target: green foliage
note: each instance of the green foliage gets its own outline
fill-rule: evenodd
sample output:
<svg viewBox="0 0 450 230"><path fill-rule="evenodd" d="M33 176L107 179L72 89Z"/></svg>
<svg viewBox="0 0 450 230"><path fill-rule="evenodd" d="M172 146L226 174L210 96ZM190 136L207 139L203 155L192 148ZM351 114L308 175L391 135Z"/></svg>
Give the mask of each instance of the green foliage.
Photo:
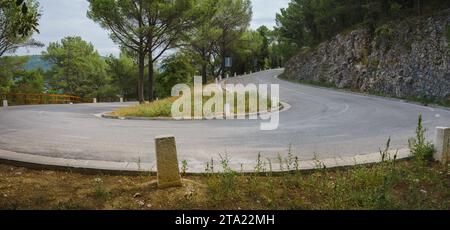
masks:
<svg viewBox="0 0 450 230"><path fill-rule="evenodd" d="M9 93L11 88L12 87L14 82L13 81L15 74L20 71L23 71L23 68L28 59L29 58L23 57L6 56L0 58L0 66L3 68L0 68L0 94Z"/></svg>
<svg viewBox="0 0 450 230"><path fill-rule="evenodd" d="M52 89L62 93L91 98L99 96L107 96L101 94L106 92L111 93L110 90L105 90L105 87L109 80L106 74L107 64L94 48L92 44L86 42L79 37L67 37L58 42L52 43L48 46L47 51L43 52L43 59L53 64L52 68L48 71L48 82ZM114 95L106 95L110 96Z"/></svg>
<svg viewBox="0 0 450 230"><path fill-rule="evenodd" d="M26 64L30 57L5 56L5 57L0 58L0 66L3 66L0 69L0 94L15 93L42 93L45 91L44 74L43 70L26 70Z"/></svg>
<svg viewBox="0 0 450 230"><path fill-rule="evenodd" d="M172 48L177 48L185 34L193 25L197 15L194 6L194 0L178 0L168 1L164 0L144 1L139 1L125 0L121 1L111 0L89 0L90 6L87 16L111 32L111 38L125 50L129 53L133 54L139 69L137 85L137 92L140 102L144 103L144 70L146 62L148 62L148 75L147 94L150 101L154 99L155 82L153 67L156 62L162 57L165 52Z"/></svg>
<svg viewBox="0 0 450 230"><path fill-rule="evenodd" d="M319 1L311 0L292 0L288 8L282 10L276 17L277 25L276 30L283 39L281 41L287 45L291 44L295 44L296 50L306 46L312 47L340 33L358 26L362 25L372 33L375 33L375 29L389 21L441 10L450 7L450 1L442 0L419 1L405 0L324 0ZM381 27L379 33L386 35L386 27Z"/></svg>
<svg viewBox="0 0 450 230"><path fill-rule="evenodd" d="M39 32L37 28L40 15L38 11L39 5L36 0L17 0L15 1L11 0L3 1L0 1L0 57L9 52L14 52L18 47L35 46L43 46L42 44L30 38L34 32Z"/></svg>
<svg viewBox="0 0 450 230"><path fill-rule="evenodd" d="M427 141L425 136L426 130L423 126L423 119L422 115L420 115L418 121L418 125L416 131L416 137L410 140L409 141L409 145L412 155L413 155L416 162L421 163L425 161L430 161L432 158L435 151L434 145L430 142Z"/></svg>
<svg viewBox="0 0 450 230"><path fill-rule="evenodd" d="M138 78L138 67L135 63L133 59L125 54L126 53L121 53L118 59L112 55L106 58L106 63L108 64L107 73L110 76L111 80L110 84L112 85L111 88L115 88L120 95L129 100L138 98L137 96L136 89Z"/></svg>
<svg viewBox="0 0 450 230"><path fill-rule="evenodd" d="M226 57L233 57L233 67L240 62L237 52L241 47L242 38L249 26L252 17L251 2L248 0L225 0L221 1L205 0L201 0L197 6L200 16L196 21L195 26L188 33L189 37L184 38L190 43L186 50L194 59L196 65L200 67L200 71L203 78L204 83L207 83L207 75L216 77L220 75L225 76L227 70L224 62Z"/></svg>
<svg viewBox="0 0 450 230"><path fill-rule="evenodd" d="M254 174L236 174L232 171L226 170L220 173L213 174L208 169L205 180L209 192L207 200L210 208L234 209L238 208L257 209L304 209L361 210L434 209L448 209L449 202L448 195L448 184L445 175L440 167L417 167L409 161L398 161L395 156L389 156L389 142L386 149L381 152L386 155L382 163L371 165L363 165L338 169L321 169L308 172L304 172L297 170L290 172L279 173L275 176L261 168L257 167ZM280 158L279 162L289 162L289 159ZM318 159L317 165L324 165ZM229 164L228 160L225 165Z"/></svg>
<svg viewBox="0 0 450 230"><path fill-rule="evenodd" d="M177 84L187 84L189 85L193 83L193 78L196 72L195 68L191 65L189 57L185 55L181 54L176 54L169 57L163 61L161 69L162 69L162 73L157 76L156 79L157 86L156 89L157 96L160 98L165 98L171 96L171 91L173 87Z"/></svg>
<svg viewBox="0 0 450 230"><path fill-rule="evenodd" d="M42 93L45 91L44 74L42 70L21 70L23 71L17 71L14 77L14 83L12 87L10 92L15 93L22 93L37 94Z"/></svg>
<svg viewBox="0 0 450 230"><path fill-rule="evenodd" d="M389 49L389 45L390 41L394 38L394 32L390 24L384 24L376 29L375 32L375 38L376 46L379 47L383 47L387 49Z"/></svg>

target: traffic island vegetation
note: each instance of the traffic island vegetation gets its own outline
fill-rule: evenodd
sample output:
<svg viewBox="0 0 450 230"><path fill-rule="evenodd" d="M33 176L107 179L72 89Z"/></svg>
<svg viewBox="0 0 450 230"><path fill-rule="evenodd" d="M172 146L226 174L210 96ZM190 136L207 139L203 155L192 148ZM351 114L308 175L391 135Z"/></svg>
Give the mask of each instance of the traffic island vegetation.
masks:
<svg viewBox="0 0 450 230"><path fill-rule="evenodd" d="M172 117L172 105L181 97L170 97L161 100L157 100L149 103L141 104L123 108L121 108L113 112L106 114L109 115L121 117L146 117L150 118L165 117ZM272 108L272 100L261 96L255 92L254 96L255 94L259 99L254 101L255 106L253 108L251 103L250 96L254 93L247 93L245 95L236 93L234 95L234 108L230 108L231 115L232 113L242 115L239 112L238 105L245 105L245 115L251 113L251 111L256 112L267 112L266 108L260 110L258 100L262 100L267 100L267 108ZM213 96L203 96L203 106L207 105L208 101L213 100ZM193 99L191 105L191 109L192 117L195 117L194 110L195 112L195 104ZM223 98L223 105L225 106L227 102L226 96L224 93ZM216 109L214 105L212 107L212 112L215 113ZM225 116L225 107L223 110ZM281 108L281 103L278 107Z"/></svg>
<svg viewBox="0 0 450 230"><path fill-rule="evenodd" d="M229 159L225 157L220 161L221 173L215 173L213 165L207 165L204 175L188 175L184 173L189 167L189 162L182 160L183 188L158 189L152 182L157 177L144 173L136 176L90 175L66 171L47 171L33 170L5 165L0 165L0 209L139 209L171 210L176 209L248 209L257 210L280 209L346 210L417 209L450 210L450 176L447 166L431 161L434 147L424 139L425 133L420 118L416 137L410 141L412 159L398 161L395 155L389 154L389 140L384 151L380 151L383 161L378 164L357 166L345 168L327 169L318 161L316 171L295 171L280 173L276 173L266 168L259 157L254 173L248 174L239 173L229 168ZM295 168L295 161L281 159L290 168Z"/></svg>

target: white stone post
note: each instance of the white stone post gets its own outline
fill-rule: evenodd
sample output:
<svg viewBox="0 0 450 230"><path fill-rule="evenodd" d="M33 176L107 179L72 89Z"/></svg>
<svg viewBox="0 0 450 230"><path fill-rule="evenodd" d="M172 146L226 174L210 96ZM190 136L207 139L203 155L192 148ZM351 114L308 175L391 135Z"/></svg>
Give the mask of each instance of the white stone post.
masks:
<svg viewBox="0 0 450 230"><path fill-rule="evenodd" d="M237 73L235 71L234 76L235 77L237 77Z"/></svg>
<svg viewBox="0 0 450 230"><path fill-rule="evenodd" d="M123 103L124 101L123 97L120 97L120 103Z"/></svg>
<svg viewBox="0 0 450 230"><path fill-rule="evenodd" d="M155 138L155 142L157 167L157 178L158 188L162 189L172 187L181 187L182 185L181 179L179 171L179 166L177 156L177 151L176 146L175 137L171 135L167 135L165 136L159 136Z"/></svg>
<svg viewBox="0 0 450 230"><path fill-rule="evenodd" d="M97 98L93 98L93 103L96 104L97 102Z"/></svg>
<svg viewBox="0 0 450 230"><path fill-rule="evenodd" d="M3 107L8 107L8 101L7 100L3 100Z"/></svg>
<svg viewBox="0 0 450 230"><path fill-rule="evenodd" d="M227 72L226 79L229 79L229 74Z"/></svg>
<svg viewBox="0 0 450 230"><path fill-rule="evenodd" d="M229 103L225 104L225 114L226 118L230 117L231 115L231 107Z"/></svg>
<svg viewBox="0 0 450 230"><path fill-rule="evenodd" d="M445 165L450 161L448 161L450 154L450 128L448 127L437 127L436 130L436 141L435 139L436 150L437 150L434 155L433 158L438 161Z"/></svg>

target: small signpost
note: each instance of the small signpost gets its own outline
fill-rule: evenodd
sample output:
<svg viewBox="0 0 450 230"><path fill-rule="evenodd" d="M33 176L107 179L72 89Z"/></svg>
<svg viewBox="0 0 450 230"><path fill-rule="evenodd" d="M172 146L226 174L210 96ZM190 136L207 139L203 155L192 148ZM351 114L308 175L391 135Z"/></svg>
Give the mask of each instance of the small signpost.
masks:
<svg viewBox="0 0 450 230"><path fill-rule="evenodd" d="M232 58L230 57L225 57L225 68L231 68L232 66Z"/></svg>

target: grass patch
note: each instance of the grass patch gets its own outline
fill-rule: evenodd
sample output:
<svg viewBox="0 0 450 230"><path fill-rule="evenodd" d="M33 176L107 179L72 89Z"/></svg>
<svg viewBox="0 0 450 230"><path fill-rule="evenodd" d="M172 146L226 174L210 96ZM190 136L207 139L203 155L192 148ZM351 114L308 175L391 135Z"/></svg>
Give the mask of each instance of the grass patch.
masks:
<svg viewBox="0 0 450 230"><path fill-rule="evenodd" d="M124 117L172 117L172 111L171 113L172 104L181 97L171 97L164 99L155 101L150 103L123 108L117 110L111 113L111 115L119 116ZM247 92L245 95L236 93L235 92L234 109L232 107L231 110L234 114L238 114L238 104L240 103L245 104L245 113L249 113L250 110L251 112L249 99L251 94ZM261 97L257 93L258 97L258 100L267 100L267 105L270 110L272 105L272 101L270 99ZM203 106L209 100L213 98L213 96L208 97L204 95L203 100ZM191 105L192 116L194 116L194 104L193 99ZM226 103L226 97L224 94L223 99L224 106ZM260 112L264 112L259 110L259 104L257 104L256 111ZM238 95L240 95L243 99L239 99ZM213 112L215 112L215 108L213 108Z"/></svg>
<svg viewBox="0 0 450 230"><path fill-rule="evenodd" d="M97 176L55 171L38 171L4 165L0 165L0 209L51 209L55 210L66 209L158 209L253 209L257 210L278 209L349 209L353 210L368 209L437 209L448 210L450 206L450 178L441 165L429 162L420 166L411 161L402 161L398 162L390 160L380 164L369 166L361 166L345 169L324 169L311 172L293 172L274 175L269 172L265 174L242 175L232 171L216 174L184 177L192 181L182 188L159 190L148 185L148 182L157 178L149 176ZM94 180L100 177L103 181L100 189Z"/></svg>

